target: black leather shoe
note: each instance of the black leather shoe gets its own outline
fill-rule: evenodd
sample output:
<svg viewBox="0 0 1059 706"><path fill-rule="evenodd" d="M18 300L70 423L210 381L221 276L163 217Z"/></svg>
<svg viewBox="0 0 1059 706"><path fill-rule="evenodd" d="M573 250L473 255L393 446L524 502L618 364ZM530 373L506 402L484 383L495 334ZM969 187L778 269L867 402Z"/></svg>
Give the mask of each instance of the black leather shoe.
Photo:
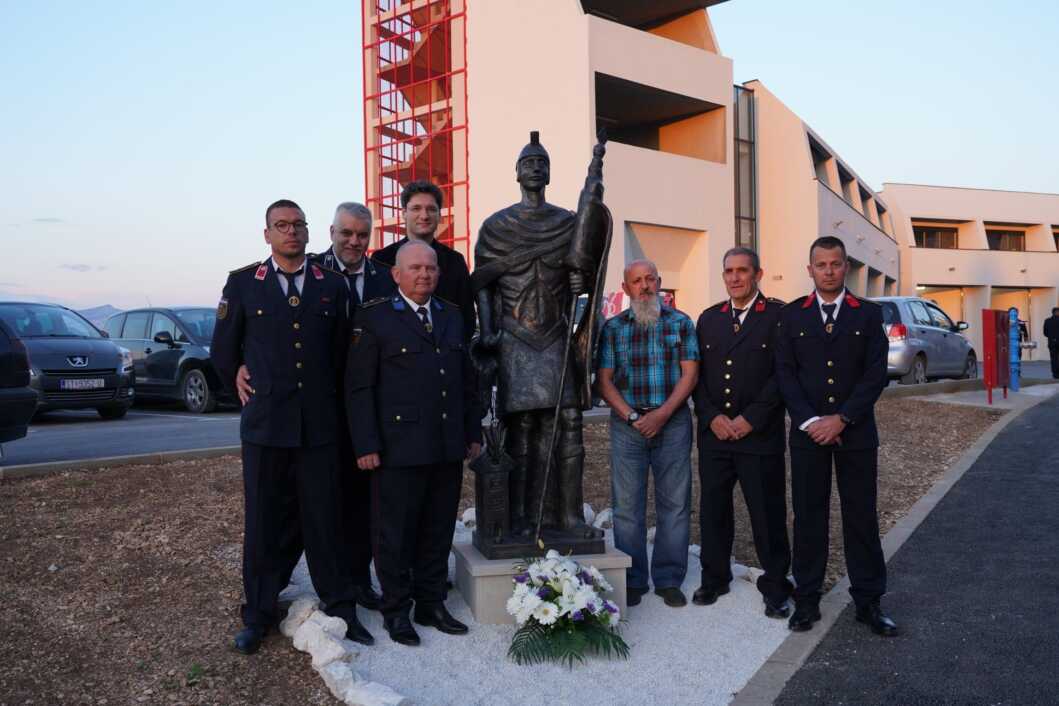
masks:
<svg viewBox="0 0 1059 706"><path fill-rule="evenodd" d="M818 604L812 603L796 604L794 612L789 619L788 626L791 631L800 632L804 632L810 630L815 622L819 621L821 617Z"/></svg>
<svg viewBox="0 0 1059 706"><path fill-rule="evenodd" d="M414 629L408 616L406 615L401 615L391 618L384 618L384 625L391 639L396 643L408 646L418 646L420 643L420 638Z"/></svg>
<svg viewBox="0 0 1059 706"><path fill-rule="evenodd" d="M368 610L378 611L381 604L381 598L369 583L368 585L358 585L354 586L354 599L356 604Z"/></svg>
<svg viewBox="0 0 1059 706"><path fill-rule="evenodd" d="M692 598L692 602L697 605L706 606L716 603L719 597L730 592L729 586L727 584L723 586L715 589L702 586L695 591Z"/></svg>
<svg viewBox="0 0 1059 706"><path fill-rule="evenodd" d="M669 587L665 588L656 588L654 593L663 598L665 604L670 607L682 607L686 606L687 602L686 598L679 588L675 587Z"/></svg>
<svg viewBox="0 0 1059 706"><path fill-rule="evenodd" d="M237 651L247 655L252 655L258 651L264 638L267 633L267 629L262 627L248 626L239 632L234 639L234 646Z"/></svg>
<svg viewBox="0 0 1059 706"><path fill-rule="evenodd" d="M639 605L643 596L648 592L648 588L627 588L627 594L626 601L628 607Z"/></svg>
<svg viewBox="0 0 1059 706"><path fill-rule="evenodd" d="M346 618L347 627L346 638L363 645L370 646L374 644L375 640L371 633L362 625L355 615L351 618Z"/></svg>
<svg viewBox="0 0 1059 706"><path fill-rule="evenodd" d="M421 625L433 627L444 633L452 635L460 635L468 633L468 627L453 617L447 610L443 604L438 604L432 606L420 608L417 604L414 614L414 622Z"/></svg>
<svg viewBox="0 0 1059 706"><path fill-rule="evenodd" d="M781 602L770 601L767 597L764 601L764 613L766 617L778 619L785 619L789 617L791 613L789 600L785 599Z"/></svg>
<svg viewBox="0 0 1059 706"><path fill-rule="evenodd" d="M894 621L887 616L881 611L881 607L876 602L862 607L858 607L856 611L856 621L867 624L875 634L886 637L896 636L898 633L898 629Z"/></svg>

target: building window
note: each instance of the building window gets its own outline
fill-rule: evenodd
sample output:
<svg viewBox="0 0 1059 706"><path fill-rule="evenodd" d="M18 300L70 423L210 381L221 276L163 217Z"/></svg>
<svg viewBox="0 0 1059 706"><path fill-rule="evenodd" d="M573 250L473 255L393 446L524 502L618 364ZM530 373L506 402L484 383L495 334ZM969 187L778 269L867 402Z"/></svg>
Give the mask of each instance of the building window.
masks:
<svg viewBox="0 0 1059 706"><path fill-rule="evenodd" d="M1055 243L1056 250L1059 251L1059 228L1053 228L1053 236Z"/></svg>
<svg viewBox="0 0 1059 706"><path fill-rule="evenodd" d="M876 205L879 224L879 228L885 232L889 234L889 229L885 219L886 209L876 200Z"/></svg>
<svg viewBox="0 0 1059 706"><path fill-rule="evenodd" d="M736 245L757 250L756 207L756 152L754 98L753 91L736 85L734 105L735 137L735 189L736 223Z"/></svg>
<svg viewBox="0 0 1059 706"><path fill-rule="evenodd" d="M828 174L827 165L828 160L831 158L828 152L813 139L809 137L809 142L816 178L823 184L829 188L832 188Z"/></svg>
<svg viewBox="0 0 1059 706"><path fill-rule="evenodd" d="M841 188L841 196L851 205L855 205L856 194L858 187L855 178L845 169L839 164L838 171Z"/></svg>
<svg viewBox="0 0 1059 706"><path fill-rule="evenodd" d="M1015 251L1025 251L1025 233L1018 231L996 230L986 230L989 250Z"/></svg>
<svg viewBox="0 0 1059 706"><path fill-rule="evenodd" d="M913 226L916 246L923 248L958 249L958 231L954 228L943 228L935 227Z"/></svg>

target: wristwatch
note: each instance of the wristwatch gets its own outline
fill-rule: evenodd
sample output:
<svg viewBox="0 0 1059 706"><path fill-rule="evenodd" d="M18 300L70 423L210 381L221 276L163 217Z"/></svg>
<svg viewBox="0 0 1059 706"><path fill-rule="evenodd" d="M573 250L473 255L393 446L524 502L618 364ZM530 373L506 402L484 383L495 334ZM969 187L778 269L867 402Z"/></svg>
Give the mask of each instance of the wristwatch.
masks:
<svg viewBox="0 0 1059 706"><path fill-rule="evenodd" d="M847 416L843 414L839 414L840 419L845 425L849 426L853 424L853 421Z"/></svg>
<svg viewBox="0 0 1059 706"><path fill-rule="evenodd" d="M637 411L633 410L629 414L626 419L626 424L632 425L642 417Z"/></svg>

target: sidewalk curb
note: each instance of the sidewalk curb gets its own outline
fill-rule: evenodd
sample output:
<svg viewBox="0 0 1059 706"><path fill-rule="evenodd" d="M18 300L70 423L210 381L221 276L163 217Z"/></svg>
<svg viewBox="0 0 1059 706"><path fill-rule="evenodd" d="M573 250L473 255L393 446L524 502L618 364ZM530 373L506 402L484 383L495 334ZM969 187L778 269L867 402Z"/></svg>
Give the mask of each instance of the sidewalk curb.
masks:
<svg viewBox="0 0 1059 706"><path fill-rule="evenodd" d="M77 469L91 469L122 465L163 463L172 461L210 458L233 454L240 454L241 446L227 446L196 449L158 452L100 458L17 465L8 467L0 466L0 481L39 476Z"/></svg>
<svg viewBox="0 0 1059 706"><path fill-rule="evenodd" d="M820 607L822 617L813 630L802 633L790 633L733 699L729 702L729 706L753 706L774 703L787 683L800 668L827 634L845 608L852 600L848 592L849 577L842 577L821 600ZM1051 398L1042 397L1031 401L1023 407L1012 409L996 422L960 457L882 538L882 548L887 563L947 493L973 465L993 440L1010 424L1028 410Z"/></svg>

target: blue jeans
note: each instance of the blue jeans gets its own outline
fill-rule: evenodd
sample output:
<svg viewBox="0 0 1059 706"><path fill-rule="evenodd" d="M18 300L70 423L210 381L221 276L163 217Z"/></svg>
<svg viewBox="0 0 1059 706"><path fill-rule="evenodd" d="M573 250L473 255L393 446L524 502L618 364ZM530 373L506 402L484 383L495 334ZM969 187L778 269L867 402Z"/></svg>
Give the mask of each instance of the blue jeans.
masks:
<svg viewBox="0 0 1059 706"><path fill-rule="evenodd" d="M650 574L656 589L681 586L687 571L690 524L692 419L686 404L674 414L660 432L652 439L647 439L621 419L612 414L610 424L614 539L616 547L632 557L632 566L627 572L627 588L648 589L647 535L646 516L648 469L654 472L656 516L656 532Z"/></svg>

